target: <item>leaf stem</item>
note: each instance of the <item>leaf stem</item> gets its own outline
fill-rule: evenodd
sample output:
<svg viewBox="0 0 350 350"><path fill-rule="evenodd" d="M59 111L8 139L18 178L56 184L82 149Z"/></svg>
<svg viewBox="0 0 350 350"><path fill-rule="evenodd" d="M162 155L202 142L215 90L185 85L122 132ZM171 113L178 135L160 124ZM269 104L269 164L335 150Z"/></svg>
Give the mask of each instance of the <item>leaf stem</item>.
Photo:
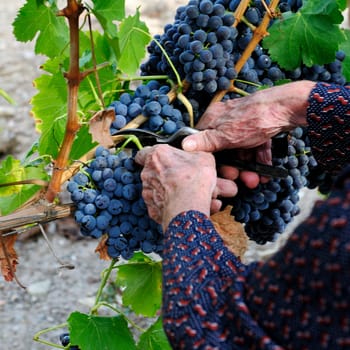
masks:
<svg viewBox="0 0 350 350"><path fill-rule="evenodd" d="M46 340L40 339L40 335L41 336L44 334L48 333L57 329L64 328L68 326L68 324L67 323L64 323L57 325L41 330L34 334L33 339L33 340L42 344L50 346L56 348L61 349L65 349L67 348L58 344L53 343Z"/></svg>
<svg viewBox="0 0 350 350"><path fill-rule="evenodd" d="M110 304L102 301L103 302L98 303L97 307L99 307L104 306L109 308L115 312L123 316L134 328L143 333L143 332L147 331L145 329L139 326L132 320L121 310Z"/></svg>
<svg viewBox="0 0 350 350"><path fill-rule="evenodd" d="M94 305L91 309L89 314L96 315L99 307L98 305L100 304L100 299L102 295L103 290L105 286L106 285L112 271L116 262L117 262L117 259L112 259L112 260L108 268L102 271L102 279L98 290L96 296Z"/></svg>

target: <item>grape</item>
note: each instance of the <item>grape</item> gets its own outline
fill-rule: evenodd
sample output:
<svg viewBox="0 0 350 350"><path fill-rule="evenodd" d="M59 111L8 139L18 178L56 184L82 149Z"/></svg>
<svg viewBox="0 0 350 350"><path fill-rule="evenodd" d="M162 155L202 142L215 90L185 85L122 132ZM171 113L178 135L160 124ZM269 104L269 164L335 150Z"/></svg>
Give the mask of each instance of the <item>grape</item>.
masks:
<svg viewBox="0 0 350 350"><path fill-rule="evenodd" d="M124 199L131 201L137 198L138 194L137 187L133 184L127 184L123 187L123 191L122 194Z"/></svg>
<svg viewBox="0 0 350 350"><path fill-rule="evenodd" d="M275 81L280 80L284 78L284 75L281 70L277 66L273 66L268 69L268 77L273 81Z"/></svg>
<svg viewBox="0 0 350 350"><path fill-rule="evenodd" d="M172 134L177 130L177 126L175 122L171 120L167 120L163 125L163 129L166 134Z"/></svg>
<svg viewBox="0 0 350 350"><path fill-rule="evenodd" d="M156 116L152 116L149 120L149 127L151 131L159 131L162 126L164 122L160 115L154 115Z"/></svg>
<svg viewBox="0 0 350 350"><path fill-rule="evenodd" d="M211 1L207 0L203 0L200 4L199 7L200 12L206 14L210 14L213 10L213 5Z"/></svg>
<svg viewBox="0 0 350 350"><path fill-rule="evenodd" d="M199 14L199 15L196 20L196 24L199 26L197 27L204 28L208 26L209 19L209 16L205 14Z"/></svg>
<svg viewBox="0 0 350 350"><path fill-rule="evenodd" d="M203 43L205 42L207 38L207 34L204 30L200 29L199 29L195 31L193 35L194 40L197 40Z"/></svg>
<svg viewBox="0 0 350 350"><path fill-rule="evenodd" d="M89 231L92 231L96 226L96 218L94 216L90 215L84 215L81 220L80 222L81 226Z"/></svg>
<svg viewBox="0 0 350 350"><path fill-rule="evenodd" d="M142 113L142 108L138 103L132 102L128 107L128 114L131 118L135 118L137 116Z"/></svg>
<svg viewBox="0 0 350 350"><path fill-rule="evenodd" d="M128 106L132 101L132 99L129 93L122 93L119 100L122 104Z"/></svg>
<svg viewBox="0 0 350 350"><path fill-rule="evenodd" d="M116 190L117 185L116 181L112 178L109 178L105 180L103 184L103 188L107 191L110 192L114 192L115 188Z"/></svg>
<svg viewBox="0 0 350 350"><path fill-rule="evenodd" d="M254 25L259 24L259 23L261 19L261 14L259 10L257 8L253 7L249 7L245 13L245 16L248 21L252 24Z"/></svg>
<svg viewBox="0 0 350 350"><path fill-rule="evenodd" d="M265 54L261 54L257 60L257 66L262 69L266 69L270 67L271 65L271 60L269 56Z"/></svg>
<svg viewBox="0 0 350 350"><path fill-rule="evenodd" d="M92 203L88 203L84 208L84 213L87 215L94 215L96 212L96 208L94 204Z"/></svg>
<svg viewBox="0 0 350 350"><path fill-rule="evenodd" d="M187 18L193 19L197 18L199 15L199 10L196 5L195 7L194 5L192 6L188 6L186 9L186 15L189 17Z"/></svg>
<svg viewBox="0 0 350 350"><path fill-rule="evenodd" d="M89 180L86 174L79 172L81 173L77 173L73 178L74 182L75 182L79 185L84 186L88 183Z"/></svg>
<svg viewBox="0 0 350 350"><path fill-rule="evenodd" d="M101 230L104 230L108 228L110 220L106 215L98 215L96 218L96 227Z"/></svg>
<svg viewBox="0 0 350 350"><path fill-rule="evenodd" d="M123 209L123 203L118 199L113 198L110 202L107 209L112 215L117 215L121 213Z"/></svg>
<svg viewBox="0 0 350 350"><path fill-rule="evenodd" d="M79 201L83 200L84 196L84 192L83 191L79 189L75 189L72 193L71 196L73 201Z"/></svg>
<svg viewBox="0 0 350 350"><path fill-rule="evenodd" d="M70 338L69 333L62 333L64 334L60 334L59 339L62 345L63 346L65 347L69 345L70 343ZM78 346L74 345L72 345L68 347L70 348L68 349L73 350L80 350Z"/></svg>
<svg viewBox="0 0 350 350"><path fill-rule="evenodd" d="M74 193L74 191L79 189L79 185L75 182L74 181L70 181L67 185L67 190L72 193L73 191Z"/></svg>

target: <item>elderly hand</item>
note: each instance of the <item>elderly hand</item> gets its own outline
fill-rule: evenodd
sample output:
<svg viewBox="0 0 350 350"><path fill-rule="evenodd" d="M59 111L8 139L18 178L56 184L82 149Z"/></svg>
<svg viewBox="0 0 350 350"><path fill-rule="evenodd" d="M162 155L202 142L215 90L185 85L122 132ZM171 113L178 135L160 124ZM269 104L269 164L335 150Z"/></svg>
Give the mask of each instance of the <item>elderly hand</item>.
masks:
<svg viewBox="0 0 350 350"><path fill-rule="evenodd" d="M219 210L221 206L221 202L216 197L223 196L232 197L238 192L235 184L232 180L238 176L238 171L231 171L231 180L217 179L215 160L212 154L203 152L187 152L165 145L158 145L151 147L146 147L137 153L135 160L144 167L141 173L143 188L142 195L147 206L150 217L162 225L164 231L172 218L183 211L192 210L198 210L209 216L211 212L215 212Z"/></svg>
<svg viewBox="0 0 350 350"><path fill-rule="evenodd" d="M213 152L224 149L235 148L239 149L241 160L255 161L271 165L271 138L282 131L287 131L306 124L306 112L309 94L316 83L309 81L299 81L259 91L249 96L215 103L208 107L196 127L204 131L187 137L182 142L183 149L187 151L198 151ZM257 174L250 172L244 171L239 174L241 179L249 188L254 188L261 180ZM228 179L229 169L224 169L223 176ZM263 176L262 181L267 181Z"/></svg>

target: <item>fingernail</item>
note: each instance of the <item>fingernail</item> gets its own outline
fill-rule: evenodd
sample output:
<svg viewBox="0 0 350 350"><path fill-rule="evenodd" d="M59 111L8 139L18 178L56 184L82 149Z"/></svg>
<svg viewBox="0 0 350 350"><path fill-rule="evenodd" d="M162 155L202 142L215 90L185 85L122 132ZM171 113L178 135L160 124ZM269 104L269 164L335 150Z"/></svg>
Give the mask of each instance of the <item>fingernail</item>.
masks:
<svg viewBox="0 0 350 350"><path fill-rule="evenodd" d="M196 150L196 146L197 146L195 141L190 139L189 140L185 140L184 139L183 144L182 146L184 150L188 151L192 151Z"/></svg>

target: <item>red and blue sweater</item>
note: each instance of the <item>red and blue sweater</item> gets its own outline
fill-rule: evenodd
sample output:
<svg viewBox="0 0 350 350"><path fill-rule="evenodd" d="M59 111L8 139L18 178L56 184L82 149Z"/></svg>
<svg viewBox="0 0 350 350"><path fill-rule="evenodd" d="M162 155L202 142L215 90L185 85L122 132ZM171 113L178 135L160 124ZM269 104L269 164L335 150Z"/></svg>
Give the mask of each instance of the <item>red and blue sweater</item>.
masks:
<svg viewBox="0 0 350 350"><path fill-rule="evenodd" d="M245 265L232 253L227 248L209 218L199 211L184 212L173 218L165 234L163 257L163 322L166 333L173 349L231 350L236 349L258 350L307 349L350 349L350 175L342 178L326 200L317 202L310 217L295 230L283 248L267 261ZM322 83L317 83L310 95L307 113L308 121L308 133L311 141L313 153L320 166L334 175L350 163L350 88Z"/></svg>

